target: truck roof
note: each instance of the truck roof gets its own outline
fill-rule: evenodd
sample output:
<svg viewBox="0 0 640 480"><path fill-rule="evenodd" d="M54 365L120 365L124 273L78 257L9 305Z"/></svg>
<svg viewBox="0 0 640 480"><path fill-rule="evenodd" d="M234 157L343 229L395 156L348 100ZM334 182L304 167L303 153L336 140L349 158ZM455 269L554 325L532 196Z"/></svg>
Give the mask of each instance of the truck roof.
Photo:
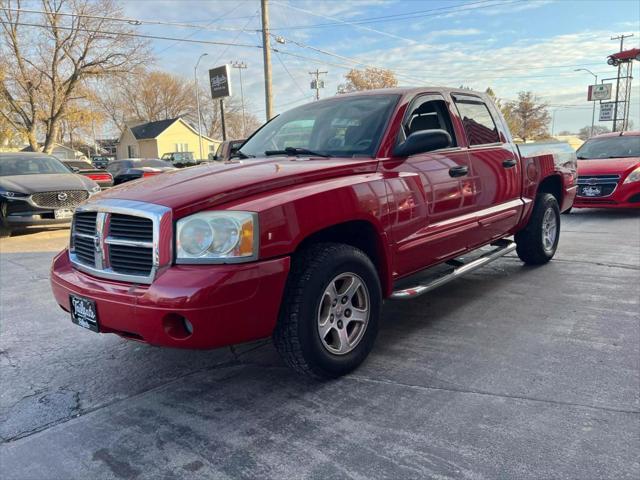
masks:
<svg viewBox="0 0 640 480"><path fill-rule="evenodd" d="M460 88L456 88L437 86L424 86L422 87L401 87L366 90L351 92L326 98L325 100L331 99L335 99L336 97L349 96L374 95L381 94L412 95L414 95L426 91L434 91L446 93L453 93L477 95L481 97L485 97L487 93Z"/></svg>

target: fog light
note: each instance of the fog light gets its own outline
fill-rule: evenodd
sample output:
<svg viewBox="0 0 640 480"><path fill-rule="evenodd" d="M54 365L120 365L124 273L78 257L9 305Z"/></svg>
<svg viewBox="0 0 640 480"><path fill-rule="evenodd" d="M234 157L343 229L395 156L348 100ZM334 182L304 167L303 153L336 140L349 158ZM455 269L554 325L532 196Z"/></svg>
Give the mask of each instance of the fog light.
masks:
<svg viewBox="0 0 640 480"><path fill-rule="evenodd" d="M183 340L191 336L193 332L193 326L186 318L176 313L170 313L164 317L163 321L164 329L167 335L177 340Z"/></svg>
<svg viewBox="0 0 640 480"><path fill-rule="evenodd" d="M188 333L190 336L193 332L193 327L191 323L185 318L183 318L183 324L185 329Z"/></svg>

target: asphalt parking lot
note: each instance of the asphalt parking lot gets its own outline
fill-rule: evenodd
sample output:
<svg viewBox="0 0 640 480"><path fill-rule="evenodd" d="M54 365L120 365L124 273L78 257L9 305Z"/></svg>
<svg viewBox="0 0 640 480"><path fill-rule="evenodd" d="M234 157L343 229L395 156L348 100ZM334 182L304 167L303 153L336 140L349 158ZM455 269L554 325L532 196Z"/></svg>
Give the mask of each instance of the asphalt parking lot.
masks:
<svg viewBox="0 0 640 480"><path fill-rule="evenodd" d="M384 305L384 322L374 352L360 369L343 379L318 384L300 378L283 366L268 341L212 351L188 351L161 349L79 329L56 304L49 290L48 273L51 258L67 241L67 230L31 232L0 241L0 438L0 475L3 479L204 478L465 478L472 479L523 478L619 479L640 478L640 214L582 210L563 216L563 231L556 259L544 267L525 267L512 255L414 301Z"/></svg>

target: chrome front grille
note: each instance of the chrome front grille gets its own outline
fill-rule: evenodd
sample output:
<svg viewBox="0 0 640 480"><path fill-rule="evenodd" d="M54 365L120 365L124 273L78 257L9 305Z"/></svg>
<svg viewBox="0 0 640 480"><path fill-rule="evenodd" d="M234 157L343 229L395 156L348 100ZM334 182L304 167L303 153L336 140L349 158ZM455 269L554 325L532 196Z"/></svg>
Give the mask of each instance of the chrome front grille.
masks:
<svg viewBox="0 0 640 480"><path fill-rule="evenodd" d="M137 283L151 283L159 267L170 264L172 260L172 231L171 210L162 206L140 202L121 200L103 200L81 206L77 209L72 223L70 247L70 259L76 268L99 277L129 281Z"/></svg>
<svg viewBox="0 0 640 480"><path fill-rule="evenodd" d="M578 196L584 197L584 189L592 186L596 186L600 187L600 194L596 196L588 196L585 198L594 198L610 196L616 189L621 175L612 174L612 175L579 176L577 182L578 188L577 192Z"/></svg>
<svg viewBox="0 0 640 480"><path fill-rule="evenodd" d="M85 190L70 190L68 191L63 191L41 192L32 194L31 201L37 206L43 208L75 208L89 197L89 192Z"/></svg>

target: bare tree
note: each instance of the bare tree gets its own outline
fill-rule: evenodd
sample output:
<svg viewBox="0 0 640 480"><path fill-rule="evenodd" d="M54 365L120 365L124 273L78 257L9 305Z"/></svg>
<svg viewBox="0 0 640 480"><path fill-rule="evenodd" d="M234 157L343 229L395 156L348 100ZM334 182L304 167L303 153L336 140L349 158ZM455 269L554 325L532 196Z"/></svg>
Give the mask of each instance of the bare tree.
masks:
<svg viewBox="0 0 640 480"><path fill-rule="evenodd" d="M81 98L78 94L80 86L84 80L108 76L129 71L148 59L146 45L132 36L132 29L125 23L108 19L123 14L114 0L41 0L41 9L45 14L28 14L20 11L22 0L0 0L0 4L5 8L0 15L1 24L0 37L0 53L6 60L6 77L0 81L0 93L9 107L1 114L13 123L25 136L33 149L37 150L38 127L42 125L44 132L44 152L51 152L54 142L59 136L60 125L69 111L70 103Z"/></svg>
<svg viewBox="0 0 640 480"><path fill-rule="evenodd" d="M582 127L579 131L577 135L580 139L585 140L591 137L591 129L592 129L591 125L587 125L589 126ZM593 136L611 132L609 128L605 126L595 125L593 128Z"/></svg>
<svg viewBox="0 0 640 480"><path fill-rule="evenodd" d="M242 106L240 100L236 97L231 97L224 100L225 118L225 126L228 139L240 139L245 138L252 134L262 123L255 114L250 113L251 108L245 100L245 117L243 125L243 119ZM222 139L222 130L220 110L218 100L207 99L203 92L200 97L202 104L201 112L203 116L203 125L206 125L206 132L211 138L218 139ZM203 103L201 99L205 99Z"/></svg>
<svg viewBox="0 0 640 480"><path fill-rule="evenodd" d="M193 82L179 76L160 71L151 71L137 70L127 75L113 78L104 83L100 89L101 93L97 99L100 106L109 116L115 125L121 128L128 121L148 122L182 117L193 122L197 122L197 112L194 87Z"/></svg>
<svg viewBox="0 0 640 480"><path fill-rule="evenodd" d="M355 91L395 87L399 84L392 70L373 68L367 68L364 70L352 69L345 75L346 83L339 85L337 93L346 93Z"/></svg>
<svg viewBox="0 0 640 480"><path fill-rule="evenodd" d="M546 104L540 102L533 92L528 91L526 92L519 92L517 100L505 103L501 109L507 123L513 135L518 137L525 141L529 139L545 138L548 134L548 126L550 119Z"/></svg>

